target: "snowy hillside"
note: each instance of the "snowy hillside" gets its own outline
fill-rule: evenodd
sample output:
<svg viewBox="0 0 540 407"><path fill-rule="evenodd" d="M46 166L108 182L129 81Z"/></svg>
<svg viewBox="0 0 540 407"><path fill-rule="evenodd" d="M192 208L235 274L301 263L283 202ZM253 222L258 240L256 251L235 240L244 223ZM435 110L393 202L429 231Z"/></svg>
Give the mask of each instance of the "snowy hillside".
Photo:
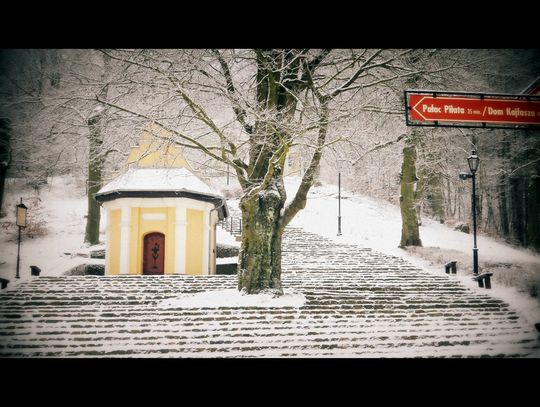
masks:
<svg viewBox="0 0 540 407"><path fill-rule="evenodd" d="M459 232L433 221L424 218L420 233L424 248L405 250L398 248L401 230L401 220L399 208L388 203L350 194L342 190L341 212L342 220L342 236L337 236L337 216L338 212L337 189L336 185L324 185L312 188L306 208L297 215L291 226L301 227L330 239L337 243L352 243L384 253L404 258L415 265L439 275L444 274L443 264L450 260L458 260L458 273L456 278L469 287L478 287L471 279L472 235ZM33 197L39 197L40 215L46 223L47 235L24 240L21 246L21 261L20 268L21 280L30 279L30 265L36 265L42 269L42 276L58 276L81 263L100 263L104 260L84 258L75 254L88 254L89 248L83 243L85 223L86 199L84 188L69 178L55 178L37 194L33 189L24 189L12 179L8 182L5 201L7 217L0 219L1 224L14 221L14 211L10 211L22 196L25 203ZM540 322L540 303L529 295L531 290L540 279L540 255L504 244L484 236L479 236L478 243L481 270L486 267L495 272L493 288L489 293L522 310L531 322ZM8 278L14 285L17 245L11 229L10 233L3 227L0 239L0 277ZM289 200L299 185L299 178L289 178L286 183ZM219 228L218 242L230 244L236 242ZM230 208L237 208L238 201L228 200ZM107 219L102 217L102 233ZM529 293L524 289L529 286ZM106 237L102 234L101 241Z"/></svg>
<svg viewBox="0 0 540 407"><path fill-rule="evenodd" d="M28 230L23 229L20 253L20 272L21 280L29 278L31 265L38 266L42 271L41 276L54 276L61 275L66 271L82 263L100 263L104 260L76 257L70 255L78 253L88 256L88 248L84 243L85 220L86 210L86 199L84 187L77 183L73 178L65 177L57 177L49 180L49 185L40 188L39 192L23 185L22 180L14 179L8 179L5 201L3 206L7 216L0 220L3 226L0 241L0 276L9 279L11 284L15 282L16 261L17 255L17 243L14 237L14 227L7 229L4 225L13 224L15 216L15 207L21 196L28 207ZM37 222L41 224L42 232L33 237L28 237L32 224ZM104 244L99 246L104 249Z"/></svg>
<svg viewBox="0 0 540 407"><path fill-rule="evenodd" d="M106 212L101 210L100 245L90 246L84 243L84 235L86 222L87 200L84 188L75 179L68 177L57 177L49 180L49 184L41 188L38 192L31 188L23 185L21 180L8 179L4 208L8 215L0 220L2 227L0 237L0 277L9 279L11 284L15 283L17 251L16 230L13 226L15 218L15 206L22 197L28 208L28 230L23 229L22 236L19 273L21 281L30 278L30 266L35 265L41 269L41 276L62 276L66 271L82 264L104 264L104 260L89 258L90 250L105 249L105 238ZM231 235L218 228L217 238L219 243L234 245L239 244ZM31 238L27 237L32 222L40 222L43 236L35 236Z"/></svg>
<svg viewBox="0 0 540 407"><path fill-rule="evenodd" d="M423 248L411 248L407 250L398 248L401 235L401 221L400 208L385 202L350 194L342 189L341 196L342 235L337 237L338 195L337 185L323 185L311 189L305 210L300 211L291 224L326 237L337 243L354 243L384 253L404 258L415 265L439 275L444 274L444 264L451 260L457 260L458 271L456 276L464 285L477 289L477 283L471 280L473 235L457 231L430 219L424 218L420 231ZM530 297L538 290L540 283L540 255L526 249L516 248L479 234L478 241L480 271L494 271L494 282L490 294L510 303L523 311L531 322L540 322L540 297ZM300 179L289 178L286 183L288 199L292 199L299 185Z"/></svg>

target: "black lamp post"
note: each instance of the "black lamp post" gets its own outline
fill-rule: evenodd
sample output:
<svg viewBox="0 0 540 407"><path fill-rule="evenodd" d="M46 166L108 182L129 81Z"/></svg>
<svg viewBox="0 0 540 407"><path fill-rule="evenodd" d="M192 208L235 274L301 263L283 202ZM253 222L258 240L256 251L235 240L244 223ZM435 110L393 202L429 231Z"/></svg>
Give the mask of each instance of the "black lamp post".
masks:
<svg viewBox="0 0 540 407"><path fill-rule="evenodd" d="M339 169L338 171L338 229L337 236L341 236L342 235L341 226L341 173Z"/></svg>
<svg viewBox="0 0 540 407"><path fill-rule="evenodd" d="M474 238L473 257L473 273L477 276L479 272L478 265L478 259L477 236L476 208L476 196L475 175L479 165L479 158L477 155L475 150L473 150L471 155L467 158L469 166L470 171L472 175L472 201L473 223L473 234Z"/></svg>
<svg viewBox="0 0 540 407"><path fill-rule="evenodd" d="M479 272L478 263L477 233L476 210L476 194L475 175L478 169L480 160L474 149L468 158L467 158L470 171L470 174L464 173L460 173L460 178L463 179L472 178L472 202L473 224L473 234L474 238L473 255L473 274L477 276Z"/></svg>
<svg viewBox="0 0 540 407"><path fill-rule="evenodd" d="M18 249L16 269L16 279L20 278L19 274L20 256L21 229L22 228L26 227L27 207L23 203L21 198L20 204L16 206L16 224L19 228L18 233Z"/></svg>

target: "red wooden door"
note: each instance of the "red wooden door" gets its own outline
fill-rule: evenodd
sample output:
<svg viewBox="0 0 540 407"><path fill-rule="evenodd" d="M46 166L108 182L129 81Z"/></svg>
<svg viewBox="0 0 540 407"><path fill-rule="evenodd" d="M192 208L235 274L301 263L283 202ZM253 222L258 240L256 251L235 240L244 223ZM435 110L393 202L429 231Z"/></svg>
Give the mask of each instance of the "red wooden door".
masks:
<svg viewBox="0 0 540 407"><path fill-rule="evenodd" d="M164 274L165 239L164 234L157 232L155 233L151 233L145 236L144 239L143 266L143 274L147 275L150 274Z"/></svg>

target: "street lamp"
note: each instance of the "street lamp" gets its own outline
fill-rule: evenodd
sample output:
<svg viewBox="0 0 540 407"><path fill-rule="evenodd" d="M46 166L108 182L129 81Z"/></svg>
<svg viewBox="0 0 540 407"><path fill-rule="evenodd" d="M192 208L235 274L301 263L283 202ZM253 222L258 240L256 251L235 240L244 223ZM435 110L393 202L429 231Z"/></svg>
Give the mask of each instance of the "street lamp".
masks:
<svg viewBox="0 0 540 407"><path fill-rule="evenodd" d="M480 159L479 158L477 155L475 150L473 150L471 155L467 158L470 170L473 175L473 177L478 168Z"/></svg>
<svg viewBox="0 0 540 407"><path fill-rule="evenodd" d="M341 169L342 168L338 169L338 234L336 235L341 236Z"/></svg>
<svg viewBox="0 0 540 407"><path fill-rule="evenodd" d="M474 149L471 154L467 159L470 171L470 173L460 172L460 179L464 180L472 177L472 202L473 224L473 234L474 238L473 255L473 275L479 275L478 262L477 233L476 210L476 196L475 175L478 169L480 160Z"/></svg>
<svg viewBox="0 0 540 407"><path fill-rule="evenodd" d="M29 209L24 205L22 201L22 196L21 199L20 204L16 205L16 224L19 228L18 233L18 249L16 269L16 276L15 278L19 279L20 252L21 232L21 228L26 227L27 209Z"/></svg>

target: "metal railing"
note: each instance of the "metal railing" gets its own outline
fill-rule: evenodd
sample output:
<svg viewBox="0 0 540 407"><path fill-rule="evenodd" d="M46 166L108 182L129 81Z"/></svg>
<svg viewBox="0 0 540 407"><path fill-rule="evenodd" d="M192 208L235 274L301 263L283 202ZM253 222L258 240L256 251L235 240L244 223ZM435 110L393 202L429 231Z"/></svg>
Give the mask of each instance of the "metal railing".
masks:
<svg viewBox="0 0 540 407"><path fill-rule="evenodd" d="M241 216L229 216L229 217L222 220L217 223L222 227L222 228L230 233L234 236L241 236L242 232L242 220Z"/></svg>

